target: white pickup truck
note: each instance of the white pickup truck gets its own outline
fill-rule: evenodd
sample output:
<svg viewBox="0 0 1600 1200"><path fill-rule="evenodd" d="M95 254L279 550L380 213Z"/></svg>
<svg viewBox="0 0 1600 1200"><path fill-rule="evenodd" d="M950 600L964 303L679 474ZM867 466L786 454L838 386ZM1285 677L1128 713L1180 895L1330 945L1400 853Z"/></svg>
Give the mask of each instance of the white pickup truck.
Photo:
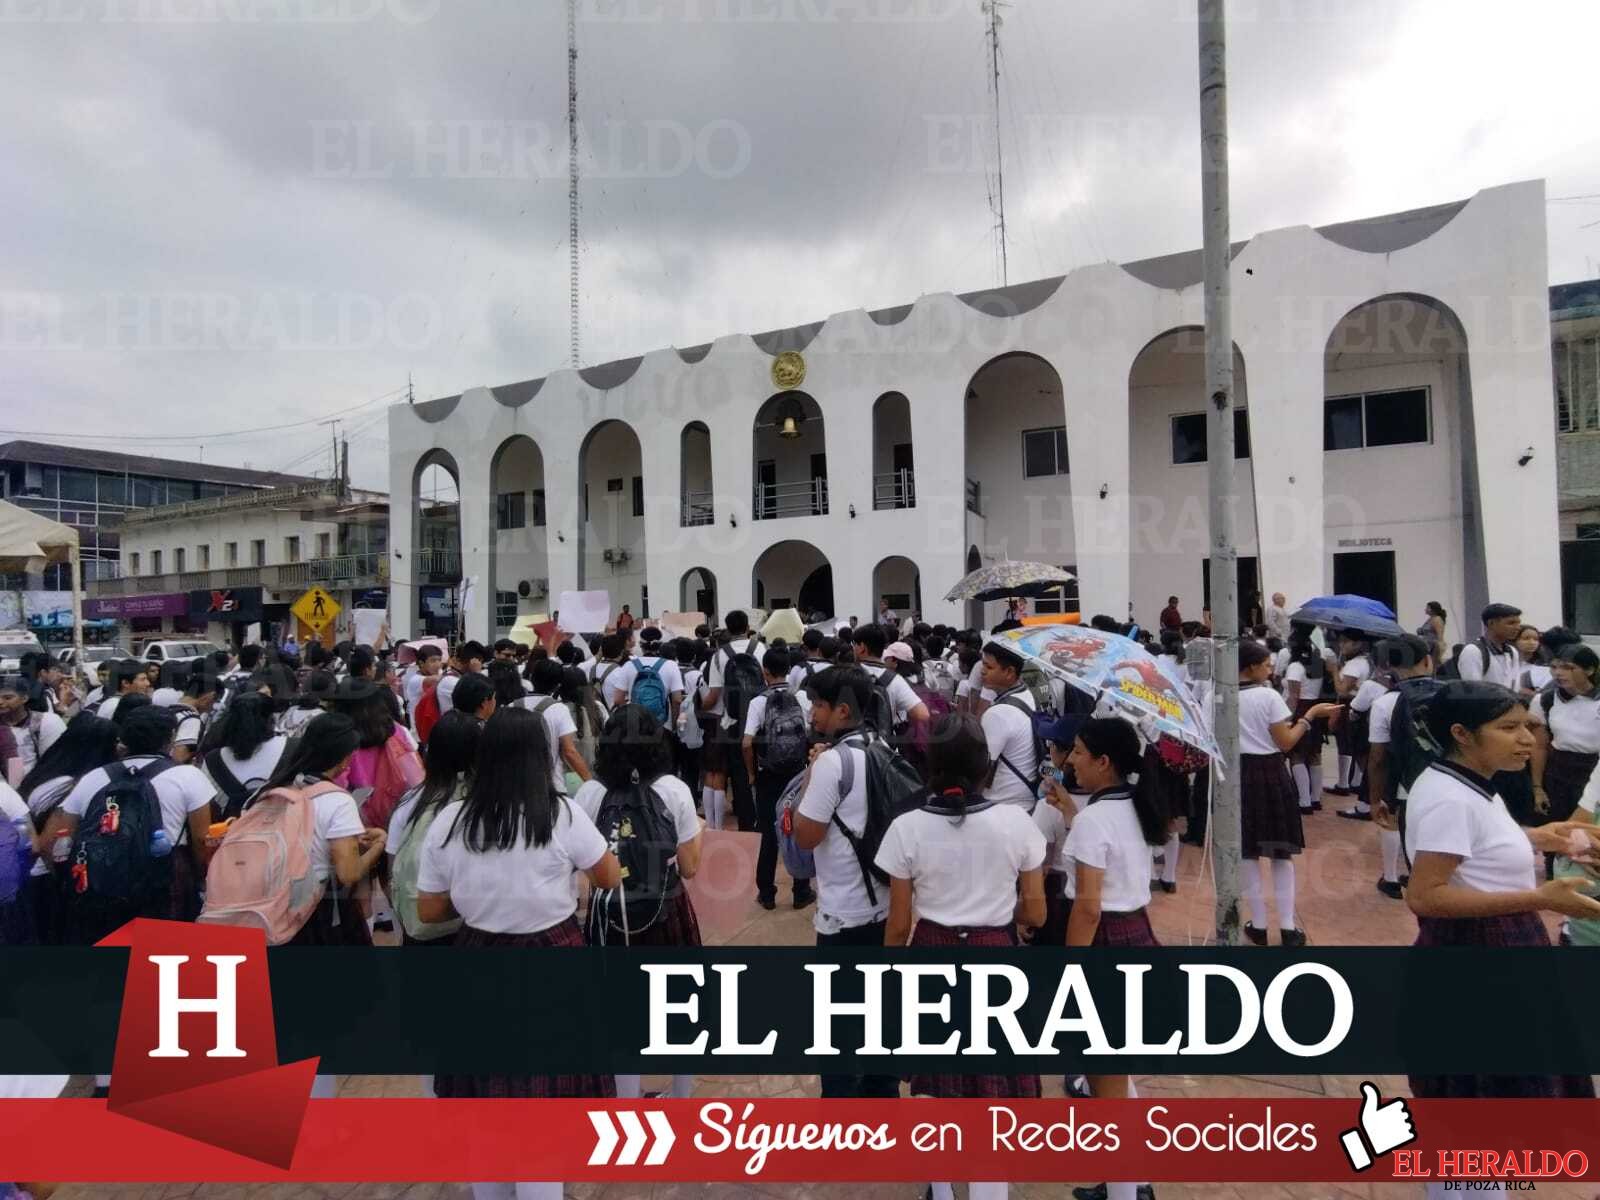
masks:
<svg viewBox="0 0 1600 1200"><path fill-rule="evenodd" d="M0 673L15 673L21 670L21 659L24 654L43 650L43 646L37 636L26 630L0 630Z"/></svg>
<svg viewBox="0 0 1600 1200"><path fill-rule="evenodd" d="M157 663L192 662L219 651L220 647L208 641L180 640L155 640L145 644L141 656L144 661Z"/></svg>

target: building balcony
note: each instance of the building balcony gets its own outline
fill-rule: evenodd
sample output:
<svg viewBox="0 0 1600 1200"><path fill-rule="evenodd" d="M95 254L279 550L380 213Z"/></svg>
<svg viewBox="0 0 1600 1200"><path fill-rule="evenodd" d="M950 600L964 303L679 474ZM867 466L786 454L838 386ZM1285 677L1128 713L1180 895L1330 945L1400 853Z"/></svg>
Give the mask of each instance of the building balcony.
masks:
<svg viewBox="0 0 1600 1200"><path fill-rule="evenodd" d="M827 515L829 510L828 499L828 480L823 476L802 483L772 484L757 483L754 490L752 513L755 520L789 517Z"/></svg>
<svg viewBox="0 0 1600 1200"><path fill-rule="evenodd" d="M981 486L978 481L969 478L966 480L965 503L966 511L979 517L983 516Z"/></svg>
<svg viewBox="0 0 1600 1200"><path fill-rule="evenodd" d="M713 493L709 491L684 491L681 496L680 515L680 527L710 526L714 523L714 508Z"/></svg>
<svg viewBox="0 0 1600 1200"><path fill-rule="evenodd" d="M381 554L359 554L307 560L303 562L249 567L238 567L156 575L122 576L86 581L85 592L90 598L142 594L166 594L199 590L222 590L258 586L271 591L303 589L313 584L339 588L366 588L386 586L388 581L387 558Z"/></svg>
<svg viewBox="0 0 1600 1200"><path fill-rule="evenodd" d="M457 549L419 548L412 551L412 582L416 584L457 584L461 578L461 556Z"/></svg>
<svg viewBox="0 0 1600 1200"><path fill-rule="evenodd" d="M873 506L875 510L912 508L916 505L915 488L915 473L910 468L873 476Z"/></svg>

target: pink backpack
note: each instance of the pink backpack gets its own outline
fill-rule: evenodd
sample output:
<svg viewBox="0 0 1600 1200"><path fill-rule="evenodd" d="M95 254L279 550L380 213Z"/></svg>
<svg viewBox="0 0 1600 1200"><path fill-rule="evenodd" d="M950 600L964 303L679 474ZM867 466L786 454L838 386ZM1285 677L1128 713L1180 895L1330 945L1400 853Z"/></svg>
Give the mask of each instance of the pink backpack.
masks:
<svg viewBox="0 0 1600 1200"><path fill-rule="evenodd" d="M285 944L299 933L323 897L327 885L316 877L312 855L316 829L315 797L342 790L329 781L321 781L304 788L280 787L263 794L233 822L210 863L207 876L205 904L198 921L263 929L269 946Z"/></svg>
<svg viewBox="0 0 1600 1200"><path fill-rule="evenodd" d="M370 795L359 805L363 822L366 826L387 829L394 811L403 797L423 781L425 770L421 757L412 747L407 735L397 725L395 733L382 746L371 752L374 756ZM352 762L352 784L355 770ZM358 756L368 751L357 751Z"/></svg>

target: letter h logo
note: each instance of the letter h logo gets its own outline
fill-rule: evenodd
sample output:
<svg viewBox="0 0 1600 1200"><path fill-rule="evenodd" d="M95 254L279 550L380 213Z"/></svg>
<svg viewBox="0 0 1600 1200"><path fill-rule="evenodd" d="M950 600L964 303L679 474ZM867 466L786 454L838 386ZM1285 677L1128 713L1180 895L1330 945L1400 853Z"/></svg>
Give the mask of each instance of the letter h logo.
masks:
<svg viewBox="0 0 1600 1200"><path fill-rule="evenodd" d="M179 1043L179 1016L183 1013L214 1013L216 1018L215 1046L205 1056L215 1058L243 1058L247 1055L237 1044L238 1002L237 967L248 960L245 955L207 955L206 960L216 968L216 995L210 998L183 997L179 992L179 967L190 959L188 955L150 955L147 959L158 967L158 1045L148 1053L150 1058L185 1058L189 1053Z"/></svg>

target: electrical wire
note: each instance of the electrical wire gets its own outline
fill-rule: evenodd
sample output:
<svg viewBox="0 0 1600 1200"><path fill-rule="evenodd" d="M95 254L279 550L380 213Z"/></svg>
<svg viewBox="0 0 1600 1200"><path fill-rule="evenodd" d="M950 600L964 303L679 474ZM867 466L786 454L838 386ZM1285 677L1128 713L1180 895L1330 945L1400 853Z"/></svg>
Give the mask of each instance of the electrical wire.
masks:
<svg viewBox="0 0 1600 1200"><path fill-rule="evenodd" d="M153 442L171 444L197 444L313 425L366 408L383 400L391 398L406 390L404 386L333 413L292 422L240 430L203 433L186 432L174 435L125 434L121 433L91 434L78 431L47 431L12 429L0 429L0 434L18 437L58 440L84 440L130 442Z"/></svg>

